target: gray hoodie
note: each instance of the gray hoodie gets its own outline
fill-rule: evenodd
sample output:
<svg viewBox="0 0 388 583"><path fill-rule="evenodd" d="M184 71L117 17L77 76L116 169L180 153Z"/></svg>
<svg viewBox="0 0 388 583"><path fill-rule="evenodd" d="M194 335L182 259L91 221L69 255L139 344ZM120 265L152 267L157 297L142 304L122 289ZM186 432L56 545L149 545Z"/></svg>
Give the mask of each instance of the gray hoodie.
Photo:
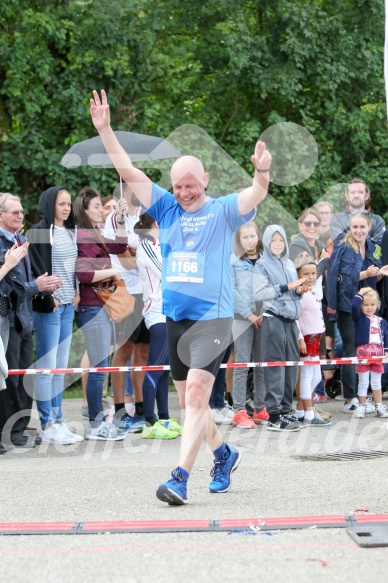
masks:
<svg viewBox="0 0 388 583"><path fill-rule="evenodd" d="M288 283L298 280L298 276L294 265L289 258L288 245L285 230L279 225L270 225L265 231L263 237L263 244L264 248L263 255L256 263L253 269L253 285L255 300L263 302L263 313L270 311L273 315L277 315L288 320L297 320L301 311L300 298L294 290L288 291ZM277 232L284 238L285 244L285 252L281 258L276 257L270 250L269 247L272 237Z"/></svg>

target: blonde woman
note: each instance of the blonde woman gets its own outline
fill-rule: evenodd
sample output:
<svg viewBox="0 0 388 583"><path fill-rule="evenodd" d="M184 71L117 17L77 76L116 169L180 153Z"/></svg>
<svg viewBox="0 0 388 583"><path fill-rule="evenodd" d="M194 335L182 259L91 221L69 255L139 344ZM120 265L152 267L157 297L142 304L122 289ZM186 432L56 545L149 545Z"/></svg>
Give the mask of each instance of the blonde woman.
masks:
<svg viewBox="0 0 388 583"><path fill-rule="evenodd" d="M356 211L350 215L349 231L341 243L334 248L331 258L332 265L329 271L328 280L328 312L336 315L338 327L343 343L343 357L352 357L356 356L355 331L354 322L352 316L352 302L355 295L361 287L370 287L375 290L377 282L383 276L378 274L381 267L381 247L368 238L371 222L369 215L363 212ZM344 407L344 413L352 413L356 411L359 405L356 389L357 383L355 365L344 365L341 371L345 402ZM366 413L374 413L374 408L367 402Z"/></svg>

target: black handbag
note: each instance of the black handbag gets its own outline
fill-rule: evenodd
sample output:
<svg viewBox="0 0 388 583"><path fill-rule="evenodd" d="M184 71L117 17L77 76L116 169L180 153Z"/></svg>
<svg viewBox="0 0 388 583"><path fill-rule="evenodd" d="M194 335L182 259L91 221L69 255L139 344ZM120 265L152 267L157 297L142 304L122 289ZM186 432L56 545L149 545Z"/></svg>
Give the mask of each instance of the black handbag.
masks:
<svg viewBox="0 0 388 583"><path fill-rule="evenodd" d="M10 308L10 304L9 297L1 292L0 293L0 316L3 317L7 316Z"/></svg>
<svg viewBox="0 0 388 583"><path fill-rule="evenodd" d="M55 303L53 294L41 294L33 297L32 302L32 307L33 311L40 313L49 313L53 312L55 308Z"/></svg>

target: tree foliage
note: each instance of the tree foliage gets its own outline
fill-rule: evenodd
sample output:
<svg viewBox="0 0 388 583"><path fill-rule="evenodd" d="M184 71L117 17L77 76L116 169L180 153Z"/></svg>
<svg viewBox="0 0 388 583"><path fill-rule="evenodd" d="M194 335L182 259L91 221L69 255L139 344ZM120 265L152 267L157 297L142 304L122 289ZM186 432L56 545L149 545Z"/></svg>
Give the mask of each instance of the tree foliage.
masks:
<svg viewBox="0 0 388 583"><path fill-rule="evenodd" d="M270 125L286 121L299 124L311 132L319 145L319 161L309 180L295 186L271 186L271 195L295 214L321 197L335 184L345 182L355 175L361 176L371 186L374 211L385 213L384 195L388 176L384 156L387 146L386 119L383 77L384 5L380 0L345 0L340 3L327 0L210 0L201 4L186 0L158 2L147 0L103 0L97 5L90 0L80 1L9 0L0 4L0 176L1 190L20 194L32 221L40 192L51 184L65 184L74 195L87 183L95 184L105 195L117 181L114 171L86 168L66 171L57 163L72 144L95 135L89 116L89 99L92 88L104 88L109 92L114 128L167 137L182 124L197 124L251 174L250 158L256 140Z"/></svg>

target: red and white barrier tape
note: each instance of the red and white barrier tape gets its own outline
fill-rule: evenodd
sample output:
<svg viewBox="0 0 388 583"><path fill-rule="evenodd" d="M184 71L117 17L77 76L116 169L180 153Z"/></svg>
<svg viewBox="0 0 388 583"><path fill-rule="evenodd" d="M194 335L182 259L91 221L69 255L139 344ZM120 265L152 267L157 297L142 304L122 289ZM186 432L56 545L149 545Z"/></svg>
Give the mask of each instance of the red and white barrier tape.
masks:
<svg viewBox="0 0 388 583"><path fill-rule="evenodd" d="M284 361L262 362L236 363L231 363L221 364L221 368L226 368L230 369L239 368L253 368L301 366L314 365L339 365L362 364L374 364L388 363L388 357L378 356L376 357L370 357L362 359L355 357L315 360L313 361ZM136 366L106 367L74 368L54 369L13 369L8 371L8 375L25 375L48 374L83 374L91 372L124 372L128 371L132 372L163 371L170 370L170 365L157 365L153 366Z"/></svg>

